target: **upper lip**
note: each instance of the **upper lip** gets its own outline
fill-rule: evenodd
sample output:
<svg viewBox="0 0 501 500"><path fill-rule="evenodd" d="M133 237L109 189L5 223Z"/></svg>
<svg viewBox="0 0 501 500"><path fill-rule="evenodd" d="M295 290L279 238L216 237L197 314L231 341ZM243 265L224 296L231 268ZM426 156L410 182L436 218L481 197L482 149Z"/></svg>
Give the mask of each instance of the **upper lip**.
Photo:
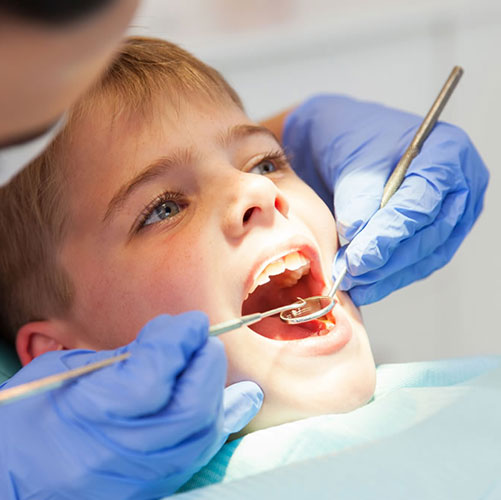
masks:
<svg viewBox="0 0 501 500"><path fill-rule="evenodd" d="M260 274L266 267L270 263L292 252L297 251L303 254L310 262L310 272L315 283L318 284L318 290L313 291L313 295L320 295L326 286L321 263L319 252L315 245L303 238L299 239L291 239L285 242L283 241L277 244L267 248L262 251L251 268L246 280L245 279L243 298L245 298L251 289L255 281Z"/></svg>

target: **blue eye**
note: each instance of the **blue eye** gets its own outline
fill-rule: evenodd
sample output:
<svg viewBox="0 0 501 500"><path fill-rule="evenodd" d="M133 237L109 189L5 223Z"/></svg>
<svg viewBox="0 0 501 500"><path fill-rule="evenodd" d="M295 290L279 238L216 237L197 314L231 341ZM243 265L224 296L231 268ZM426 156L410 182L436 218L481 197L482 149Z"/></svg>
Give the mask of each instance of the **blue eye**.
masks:
<svg viewBox="0 0 501 500"><path fill-rule="evenodd" d="M251 173L261 175L266 175L274 172L278 169L277 168L273 162L269 160L263 160L248 171Z"/></svg>
<svg viewBox="0 0 501 500"><path fill-rule="evenodd" d="M166 220L178 214L181 210L180 205L176 202L172 200L165 200L154 207L149 214L144 220L142 224L144 226L149 225Z"/></svg>

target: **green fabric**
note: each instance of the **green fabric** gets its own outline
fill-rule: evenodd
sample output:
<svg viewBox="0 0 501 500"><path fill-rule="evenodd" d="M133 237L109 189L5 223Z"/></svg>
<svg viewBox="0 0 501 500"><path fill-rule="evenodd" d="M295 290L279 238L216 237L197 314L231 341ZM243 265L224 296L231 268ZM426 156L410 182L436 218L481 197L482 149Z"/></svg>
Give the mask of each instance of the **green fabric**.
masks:
<svg viewBox="0 0 501 500"><path fill-rule="evenodd" d="M12 376L21 368L21 364L13 347L8 345L4 342L0 340L0 383L2 383L6 380Z"/></svg>

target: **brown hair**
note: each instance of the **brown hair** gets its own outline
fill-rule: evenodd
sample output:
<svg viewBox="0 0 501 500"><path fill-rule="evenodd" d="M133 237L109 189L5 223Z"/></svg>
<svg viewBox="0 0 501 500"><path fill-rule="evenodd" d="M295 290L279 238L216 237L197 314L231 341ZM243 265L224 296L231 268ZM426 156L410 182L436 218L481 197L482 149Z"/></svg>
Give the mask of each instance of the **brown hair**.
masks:
<svg viewBox="0 0 501 500"><path fill-rule="evenodd" d="M2 336L13 341L19 328L25 323L62 315L72 305L73 289L69 277L58 261L59 248L64 238L66 221L64 181L72 159L66 160L65 148L81 116L91 113L101 98L114 105L114 113L147 113L154 110L153 102L157 96L168 97L173 105L181 99L195 94L219 102L230 102L244 109L237 94L219 73L174 44L158 39L139 37L128 38L114 61L101 78L71 109L64 129L43 154L30 164L7 185L0 190L0 327Z"/></svg>

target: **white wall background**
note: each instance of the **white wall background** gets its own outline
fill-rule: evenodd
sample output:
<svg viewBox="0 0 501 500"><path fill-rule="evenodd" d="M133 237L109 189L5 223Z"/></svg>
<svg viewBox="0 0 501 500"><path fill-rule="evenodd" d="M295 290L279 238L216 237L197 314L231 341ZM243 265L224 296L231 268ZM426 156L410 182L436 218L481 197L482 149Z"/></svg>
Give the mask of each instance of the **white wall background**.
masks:
<svg viewBox="0 0 501 500"><path fill-rule="evenodd" d="M144 0L130 33L164 37L178 43L221 71L240 94L249 113L255 119L263 118L321 91L339 92L424 114L428 109L453 65L464 66L465 74L441 118L464 128L470 135L492 172L485 210L478 223L450 264L427 279L404 289L378 303L362 309L377 362L404 361L501 352L501 332L497 315L501 310L501 268L500 259L501 177L498 165L501 159L499 121L501 117L501 2L494 0L253 0Z"/></svg>

